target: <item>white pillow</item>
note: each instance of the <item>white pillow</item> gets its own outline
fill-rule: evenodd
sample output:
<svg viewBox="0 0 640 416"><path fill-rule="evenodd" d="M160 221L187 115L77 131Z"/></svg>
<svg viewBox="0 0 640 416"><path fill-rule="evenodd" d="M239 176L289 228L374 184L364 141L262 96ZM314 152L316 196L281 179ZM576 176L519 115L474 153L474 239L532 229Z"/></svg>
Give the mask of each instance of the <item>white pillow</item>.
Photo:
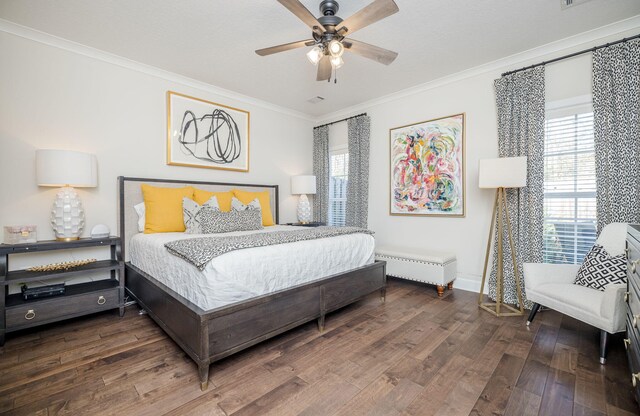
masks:
<svg viewBox="0 0 640 416"><path fill-rule="evenodd" d="M220 211L216 195L214 195L201 206L193 200L183 196L183 218L185 226L185 232L191 234L202 234L201 219L201 215L205 207L213 211Z"/></svg>
<svg viewBox="0 0 640 416"><path fill-rule="evenodd" d="M232 196L232 200L231 207L232 205L232 210L237 211L243 211L251 209L256 209L260 210L261 208L260 202L259 202L258 198L257 198L253 200L249 203L245 205L236 198Z"/></svg>
<svg viewBox="0 0 640 416"><path fill-rule="evenodd" d="M135 211L138 216L138 231L140 232L144 232L145 228L145 224L146 220L145 215L145 206L144 202L141 202L133 207Z"/></svg>

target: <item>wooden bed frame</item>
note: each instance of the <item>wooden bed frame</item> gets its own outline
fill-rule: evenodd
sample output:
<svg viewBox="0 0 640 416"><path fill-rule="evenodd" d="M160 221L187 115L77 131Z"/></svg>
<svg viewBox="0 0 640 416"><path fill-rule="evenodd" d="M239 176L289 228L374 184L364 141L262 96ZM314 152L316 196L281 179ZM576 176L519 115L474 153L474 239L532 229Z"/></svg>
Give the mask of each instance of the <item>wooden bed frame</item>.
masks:
<svg viewBox="0 0 640 416"><path fill-rule="evenodd" d="M126 290L150 316L197 364L202 391L208 387L209 364L305 323L317 319L320 331L324 328L325 314L350 304L378 290L384 302L386 287L386 263L381 261L276 292L206 311L194 304L127 261L125 267ZM236 188L252 190L263 188L271 191L275 220L278 224L278 185L254 185L119 177L119 227L122 240L123 259L128 260L125 252L130 236L137 232L137 228L132 231L131 213L134 205L141 202L124 190L127 185L148 183L158 186L182 186L191 185L207 189L218 188L225 190Z"/></svg>

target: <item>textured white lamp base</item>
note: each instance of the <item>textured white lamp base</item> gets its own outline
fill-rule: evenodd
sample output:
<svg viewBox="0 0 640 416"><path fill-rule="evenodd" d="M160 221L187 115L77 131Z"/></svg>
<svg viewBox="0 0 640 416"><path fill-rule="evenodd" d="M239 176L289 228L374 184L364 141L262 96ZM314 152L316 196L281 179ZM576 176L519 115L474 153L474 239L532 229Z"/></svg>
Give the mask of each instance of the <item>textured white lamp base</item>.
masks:
<svg viewBox="0 0 640 416"><path fill-rule="evenodd" d="M304 223L309 223L311 220L311 209L309 201L306 194L301 194L300 197L297 209L297 213L299 222Z"/></svg>
<svg viewBox="0 0 640 416"><path fill-rule="evenodd" d="M73 187L64 187L59 190L54 201L51 211L50 221L54 231L57 240L68 241L78 239L84 229L85 221L84 210L80 198Z"/></svg>

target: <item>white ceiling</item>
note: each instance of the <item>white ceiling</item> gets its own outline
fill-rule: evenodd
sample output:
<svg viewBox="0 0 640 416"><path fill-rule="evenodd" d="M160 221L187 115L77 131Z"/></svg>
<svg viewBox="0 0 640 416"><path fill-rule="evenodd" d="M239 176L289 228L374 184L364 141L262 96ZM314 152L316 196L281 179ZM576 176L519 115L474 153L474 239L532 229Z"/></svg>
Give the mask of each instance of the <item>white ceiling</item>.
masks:
<svg viewBox="0 0 640 416"><path fill-rule="evenodd" d="M315 116L328 113L573 35L640 14L640 0L592 0L562 11L559 0L395 0L400 9L398 13L355 33L352 38L399 52L399 57L388 67L352 54L345 54L345 66L338 70L338 84L315 81L316 68L305 59L306 48L263 57L254 54L256 49L309 38L310 30L275 0L0 0L0 18L140 62ZM371 0L341 0L339 15L344 19L368 4ZM317 16L319 0L302 0L306 7ZM325 102L310 104L307 100L318 95L325 97Z"/></svg>

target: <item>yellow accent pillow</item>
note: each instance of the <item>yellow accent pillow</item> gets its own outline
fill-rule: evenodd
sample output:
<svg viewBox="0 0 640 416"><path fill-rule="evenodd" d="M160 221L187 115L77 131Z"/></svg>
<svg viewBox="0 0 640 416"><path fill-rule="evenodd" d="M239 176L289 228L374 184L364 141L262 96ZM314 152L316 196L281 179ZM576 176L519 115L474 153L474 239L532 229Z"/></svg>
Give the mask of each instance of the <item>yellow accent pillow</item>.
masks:
<svg viewBox="0 0 640 416"><path fill-rule="evenodd" d="M141 185L145 206L145 226L144 233L179 232L185 232L182 201L183 197L193 199L193 187L189 186L180 188L170 188L156 187L145 184Z"/></svg>
<svg viewBox="0 0 640 416"><path fill-rule="evenodd" d="M212 196L216 196L218 201L219 207L222 212L227 212L231 211L231 203L233 195L231 191L221 192L212 192L194 188L194 201L200 205L202 205L208 201Z"/></svg>
<svg viewBox="0 0 640 416"><path fill-rule="evenodd" d="M237 199L245 205L249 203L253 200L257 198L261 206L263 226L272 226L275 224L273 218L271 210L270 199L270 195L269 191L257 192L251 192L238 190L234 189L232 192Z"/></svg>

